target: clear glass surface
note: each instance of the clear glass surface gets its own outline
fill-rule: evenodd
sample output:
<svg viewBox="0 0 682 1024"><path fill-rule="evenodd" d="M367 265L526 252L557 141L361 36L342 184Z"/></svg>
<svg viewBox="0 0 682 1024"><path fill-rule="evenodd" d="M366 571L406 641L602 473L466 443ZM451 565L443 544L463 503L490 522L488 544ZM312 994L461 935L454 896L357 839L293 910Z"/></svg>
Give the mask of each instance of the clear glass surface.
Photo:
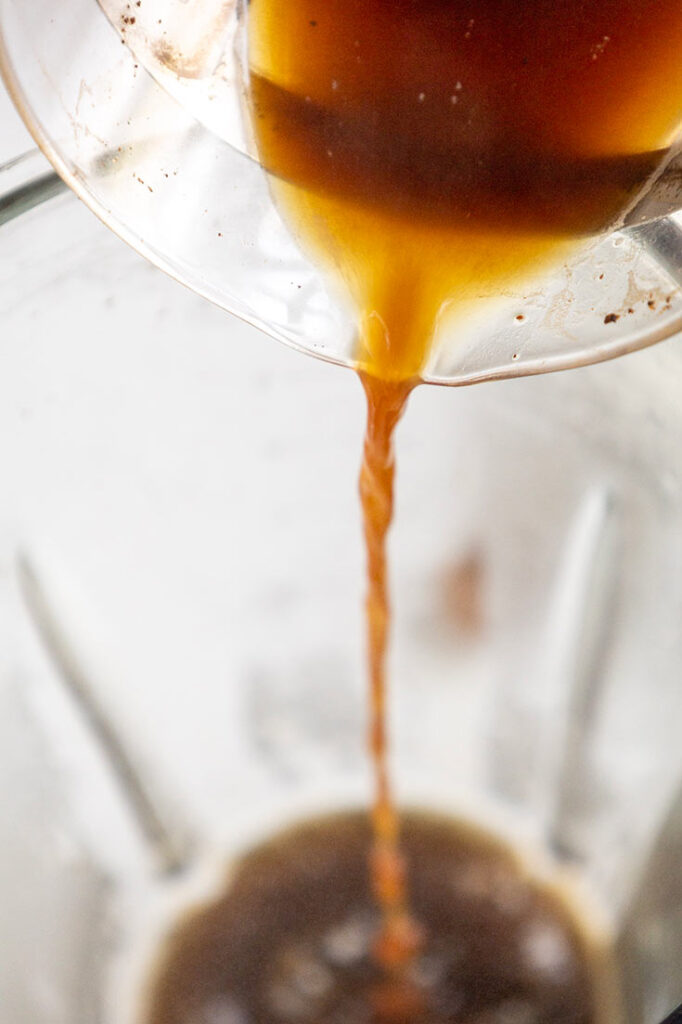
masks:
<svg viewBox="0 0 682 1024"><path fill-rule="evenodd" d="M0 0L0 68L18 107L36 139L63 178L108 226L154 263L202 295L278 339L324 359L349 364L354 356L356 317L292 239L273 206L264 172L255 161L243 109L245 6L235 2L146 0L132 17L125 0L67 0L55 17L53 0ZM591 241L545 275L506 290L503 297L473 302L455 330L444 325L423 375L426 381L453 384L538 373L602 360L654 343L678 331L682 323L680 228L674 218ZM643 197L632 218L656 215L680 205L679 170L654 197Z"/></svg>
<svg viewBox="0 0 682 1024"><path fill-rule="evenodd" d="M280 347L159 274L66 193L7 223L0 234L0 480L0 901L0 1021L4 1024L133 1024L158 938L181 907L211 889L236 854L285 823L322 809L367 805L371 785L364 747L365 702L361 636L362 552L355 484L363 422L362 392L353 376ZM562 871L587 893L618 940L630 1022L654 1024L681 999L682 885L679 667L682 655L682 420L680 343L673 341L607 365L459 391L419 388L399 432L398 516L392 540L396 621L391 666L392 761L400 800L480 820Z"/></svg>

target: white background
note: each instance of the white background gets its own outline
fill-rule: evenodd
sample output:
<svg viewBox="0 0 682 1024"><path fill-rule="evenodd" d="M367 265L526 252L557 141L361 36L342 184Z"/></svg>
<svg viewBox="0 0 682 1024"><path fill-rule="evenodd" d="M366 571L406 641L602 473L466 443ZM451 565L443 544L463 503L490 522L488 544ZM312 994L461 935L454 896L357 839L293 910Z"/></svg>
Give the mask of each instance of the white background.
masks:
<svg viewBox="0 0 682 1024"><path fill-rule="evenodd" d="M12 157L32 148L34 144L32 139L12 105L4 87L0 81L0 165Z"/></svg>

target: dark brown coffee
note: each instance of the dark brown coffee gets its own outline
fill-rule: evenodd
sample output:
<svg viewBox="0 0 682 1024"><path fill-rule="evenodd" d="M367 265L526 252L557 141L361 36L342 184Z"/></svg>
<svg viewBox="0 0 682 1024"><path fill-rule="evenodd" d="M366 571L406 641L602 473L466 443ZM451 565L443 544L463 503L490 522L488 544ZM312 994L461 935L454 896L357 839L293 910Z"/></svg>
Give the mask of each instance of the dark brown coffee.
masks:
<svg viewBox="0 0 682 1024"><path fill-rule="evenodd" d="M604 1024L611 1008L604 1005L605 959L562 898L530 877L515 854L502 843L473 828L423 814L407 813L402 820L402 847L407 860L411 906L423 930L423 945L407 974L382 971L370 952L377 921L366 862L371 829L364 813L328 817L297 826L255 849L239 864L226 892L211 904L192 912L177 928L168 943L153 983L148 1024L416 1024L471 1022L485 1024Z"/></svg>

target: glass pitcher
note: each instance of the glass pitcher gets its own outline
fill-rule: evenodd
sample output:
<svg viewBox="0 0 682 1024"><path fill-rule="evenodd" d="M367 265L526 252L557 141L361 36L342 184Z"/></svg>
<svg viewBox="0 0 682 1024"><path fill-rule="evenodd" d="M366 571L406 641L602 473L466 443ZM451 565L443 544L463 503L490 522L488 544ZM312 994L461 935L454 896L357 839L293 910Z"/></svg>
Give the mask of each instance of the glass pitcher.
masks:
<svg viewBox="0 0 682 1024"><path fill-rule="evenodd" d="M246 106L246 4L238 0L149 0L62 0L56 17L52 0L0 0L0 72L34 137L62 178L108 226L148 259L197 292L279 340L324 359L349 366L356 355L357 313L291 236L273 203L266 176L258 163ZM682 233L674 211L682 206L677 139L671 138L668 167L644 192L626 217L627 229L588 240L549 271L518 283L507 282L504 293L472 300L465 320L452 329L443 328L421 375L426 382L458 384L547 372L611 358L669 337L682 327Z"/></svg>

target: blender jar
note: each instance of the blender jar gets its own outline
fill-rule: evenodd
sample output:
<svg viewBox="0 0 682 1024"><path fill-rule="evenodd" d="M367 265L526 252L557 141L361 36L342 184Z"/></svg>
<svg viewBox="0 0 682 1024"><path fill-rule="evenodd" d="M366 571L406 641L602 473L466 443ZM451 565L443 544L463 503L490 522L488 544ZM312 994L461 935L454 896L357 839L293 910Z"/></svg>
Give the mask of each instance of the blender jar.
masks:
<svg viewBox="0 0 682 1024"><path fill-rule="evenodd" d="M166 278L105 229L71 194L61 194L7 222L0 233L0 480L0 704L0 1024L140 1022L144 987L161 937L180 909L212 891L234 857L285 824L320 811L368 805L370 782L366 752L361 609L363 565L356 486L363 418L361 390L352 374L277 345ZM395 617L390 690L391 755L399 801L480 821L569 874L600 910L618 952L628 1021L654 1024L681 999L682 881L679 738L682 595L681 343L675 340L616 362L560 374L458 390L418 388L399 432L397 519L391 541Z"/></svg>

